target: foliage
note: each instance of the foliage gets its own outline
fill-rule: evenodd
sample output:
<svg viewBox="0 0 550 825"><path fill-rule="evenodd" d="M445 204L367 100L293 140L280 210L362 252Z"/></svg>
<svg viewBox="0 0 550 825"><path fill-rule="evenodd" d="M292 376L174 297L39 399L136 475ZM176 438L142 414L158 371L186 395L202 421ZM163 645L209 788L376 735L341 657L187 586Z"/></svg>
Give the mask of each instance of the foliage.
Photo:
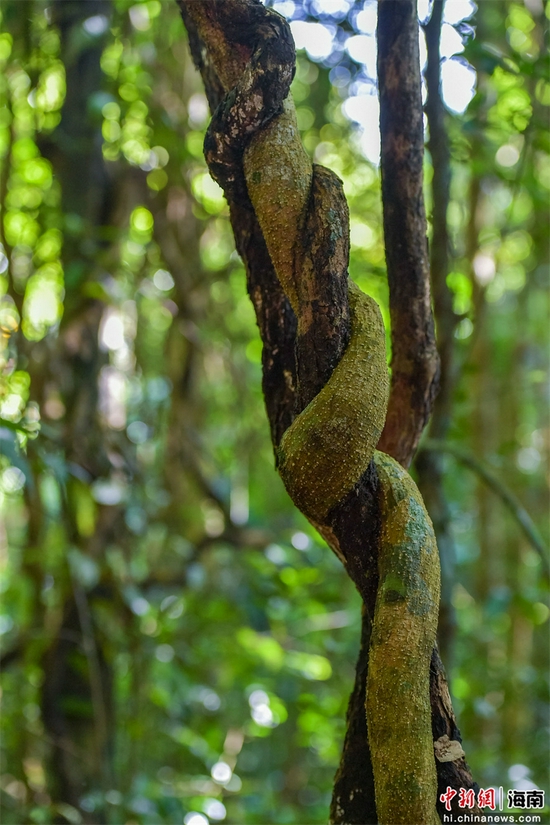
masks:
<svg viewBox="0 0 550 825"><path fill-rule="evenodd" d="M0 37L0 131L2 234L0 320L0 482L4 548L2 558L3 722L0 777L4 822L181 822L324 822L343 736L345 712L359 639L359 599L337 561L291 504L275 472L261 395L260 344L220 190L206 172L201 150L208 107L190 60L177 7L157 0L75 3L5 0ZM459 318L455 343L462 370L451 431L451 440L484 460L518 496L547 538L542 460L548 449L546 360L548 152L548 7L500 1L481 7L473 20L454 25L466 42L463 57L477 72L477 90L464 114L449 114L453 183L449 220L453 241L450 286ZM457 551L454 603L458 625L451 684L469 762L480 786L518 787L528 778L545 787L548 608L542 562L493 493L449 456L446 481ZM365 37L372 3L359 10L344 2L279 3L299 24L321 25L334 36L328 54L312 60L301 50L293 90L306 150L342 177L351 212L351 276L380 303L388 327L377 169L365 154L365 132L350 122L372 77L349 38ZM55 776L56 743L74 755L76 797L61 794ZM69 677L52 702L52 673L62 665ZM70 115L81 104L85 122L80 134ZM426 158L427 197L432 170ZM88 94L79 103L79 82Z"/></svg>

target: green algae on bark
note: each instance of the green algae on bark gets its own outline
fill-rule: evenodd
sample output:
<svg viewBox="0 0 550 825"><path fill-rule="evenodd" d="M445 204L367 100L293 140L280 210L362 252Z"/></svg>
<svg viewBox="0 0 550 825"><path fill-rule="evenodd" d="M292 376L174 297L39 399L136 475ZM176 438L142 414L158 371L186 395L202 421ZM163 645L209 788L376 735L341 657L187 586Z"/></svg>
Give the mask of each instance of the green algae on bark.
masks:
<svg viewBox="0 0 550 825"><path fill-rule="evenodd" d="M384 328L378 305L350 281L349 294L352 327L350 341L329 381L297 418L284 434L278 452L278 469L295 504L313 521L322 522L328 513L359 480L369 465L383 427L389 387L386 363Z"/></svg>
<svg viewBox="0 0 550 825"><path fill-rule="evenodd" d="M439 599L439 557L433 527L415 483L405 470L391 457L377 451L374 458L380 481L380 499L382 532L379 553L379 583L370 645L366 700L367 721L374 776L377 812L381 825L439 825L440 820L436 810L437 780L431 728L431 710L429 696L431 656L436 637Z"/></svg>
<svg viewBox="0 0 550 825"><path fill-rule="evenodd" d="M292 100L288 99L284 102L283 112L253 137L244 153L243 164L248 192L279 279L295 313L299 314L296 256L311 188L312 164L302 145L296 121L295 109Z"/></svg>

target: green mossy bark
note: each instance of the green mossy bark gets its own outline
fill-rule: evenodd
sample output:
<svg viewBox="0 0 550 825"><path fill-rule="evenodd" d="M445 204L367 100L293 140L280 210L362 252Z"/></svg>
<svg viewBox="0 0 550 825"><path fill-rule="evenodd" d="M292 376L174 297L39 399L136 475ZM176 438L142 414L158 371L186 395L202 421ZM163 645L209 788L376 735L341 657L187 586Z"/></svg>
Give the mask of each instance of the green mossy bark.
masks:
<svg viewBox="0 0 550 825"><path fill-rule="evenodd" d="M253 137L244 154L244 169L248 192L280 282L297 316L299 312L298 291L296 281L296 257L310 193L313 170L311 162L302 145L297 125L294 105L291 99L286 98L282 114L273 120L262 130Z"/></svg>
<svg viewBox="0 0 550 825"><path fill-rule="evenodd" d="M349 294L352 328L350 341L330 380L284 434L277 455L278 469L296 506L315 523L321 523L330 510L355 486L370 463L384 424L389 390L383 322L376 302L350 281ZM311 188L312 165L300 141L293 102L287 98L283 113L253 137L244 155L244 169L248 191L279 279L296 314L300 317L299 285L296 278L305 277L300 264L303 257L300 241Z"/></svg>
<svg viewBox="0 0 550 825"><path fill-rule="evenodd" d="M382 532L379 554L379 584L370 646L366 704L369 736L375 784L377 812L381 825L439 825L440 820L436 810L437 780L431 729L431 710L429 698L430 660L436 637L440 586L439 557L433 527L414 481L398 463L385 454L377 451L374 458L380 480Z"/></svg>
<svg viewBox="0 0 550 825"><path fill-rule="evenodd" d="M278 469L295 504L315 523L322 522L332 508L354 487L370 464L384 424L389 388L386 364L385 336L383 323L377 303L350 281L349 294L352 327L350 341L330 380L285 432L278 451Z"/></svg>

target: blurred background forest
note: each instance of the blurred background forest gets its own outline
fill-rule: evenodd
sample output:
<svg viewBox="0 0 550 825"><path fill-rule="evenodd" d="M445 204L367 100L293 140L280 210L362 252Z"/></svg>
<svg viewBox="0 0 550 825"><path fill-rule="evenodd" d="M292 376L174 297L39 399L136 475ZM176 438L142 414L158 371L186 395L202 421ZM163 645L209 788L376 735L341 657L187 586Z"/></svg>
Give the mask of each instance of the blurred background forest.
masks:
<svg viewBox="0 0 550 825"><path fill-rule="evenodd" d="M0 44L0 199L2 218L0 257L0 537L3 730L0 769L3 823L23 823L320 823L326 820L359 642L360 600L339 562L292 504L276 474L261 393L260 342L221 191L209 176L201 153L208 109L175 2L152 0L2 0ZM438 524L444 534L445 618L443 652L469 764L481 787L548 787L548 580L543 543L548 540L548 503L544 473L548 448L548 202L550 192L548 42L550 3L447 0L442 33L442 79L451 157L450 256L447 283L451 291L452 414L420 452L420 464L436 457ZM299 52L293 91L306 150L342 178L351 209L351 276L379 302L388 321L379 183L375 47L376 3L345 0L285 0L273 6L290 18ZM429 151L425 165L427 206L430 214L432 169Z"/></svg>

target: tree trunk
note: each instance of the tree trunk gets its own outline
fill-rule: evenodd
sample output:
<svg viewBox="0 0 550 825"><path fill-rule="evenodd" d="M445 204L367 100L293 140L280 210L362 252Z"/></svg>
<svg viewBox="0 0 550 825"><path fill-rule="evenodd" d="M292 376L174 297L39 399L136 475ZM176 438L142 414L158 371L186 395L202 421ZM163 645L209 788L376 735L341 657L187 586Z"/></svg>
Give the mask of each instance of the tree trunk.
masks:
<svg viewBox="0 0 550 825"><path fill-rule="evenodd" d="M348 282L348 213L340 181L328 170L311 164L300 143L288 92L294 69L294 47L287 23L256 0L227 0L223 4L197 0L179 0L193 58L203 77L213 116L205 142L205 154L212 176L225 188L237 247L246 265L248 287L263 342L263 388L278 469L292 498L340 558L363 598L363 635L342 760L336 779L330 821L337 823L436 823L438 795L449 785L455 788L473 786L463 755L442 666L434 648L439 594L439 570L433 530L415 485L395 460L375 450L386 419L382 448L408 465L431 409L438 371L429 296L426 237L422 190L422 125L416 7L412 0L380 3L379 66L381 84L384 215L393 326L393 379L389 405L383 329L375 303Z"/></svg>
<svg viewBox="0 0 550 825"><path fill-rule="evenodd" d="M74 39L84 20L94 14L110 14L110 0L91 0L86 5L68 0L54 0L51 17L60 29L62 59L67 71L67 86L60 124L51 136L41 141L41 151L50 160L61 187L63 212L69 221L63 244L63 264L67 290L59 337L55 342L44 341L38 381L33 373L31 387L42 408L45 385L56 388L66 410L62 444L68 467L65 519L70 545L99 562L120 518L120 508L100 508L93 535L82 535L78 522L78 498L88 483L111 472L98 410L100 371L108 359L99 346L99 330L105 304L86 296L82 284L95 278L104 244L101 240L101 227L109 223L114 209L114 188L103 161L101 131L88 112L89 100L102 86L100 61L105 38L97 38L75 50ZM74 574L67 576L59 624L43 658L42 715L52 746L48 762L49 784L54 802L68 803L82 812L83 821L92 821L80 805L83 795L97 788L110 788L113 751L113 717L112 672L103 649L105 641L96 624L93 613L94 591L87 592ZM106 812L95 810L94 821Z"/></svg>

